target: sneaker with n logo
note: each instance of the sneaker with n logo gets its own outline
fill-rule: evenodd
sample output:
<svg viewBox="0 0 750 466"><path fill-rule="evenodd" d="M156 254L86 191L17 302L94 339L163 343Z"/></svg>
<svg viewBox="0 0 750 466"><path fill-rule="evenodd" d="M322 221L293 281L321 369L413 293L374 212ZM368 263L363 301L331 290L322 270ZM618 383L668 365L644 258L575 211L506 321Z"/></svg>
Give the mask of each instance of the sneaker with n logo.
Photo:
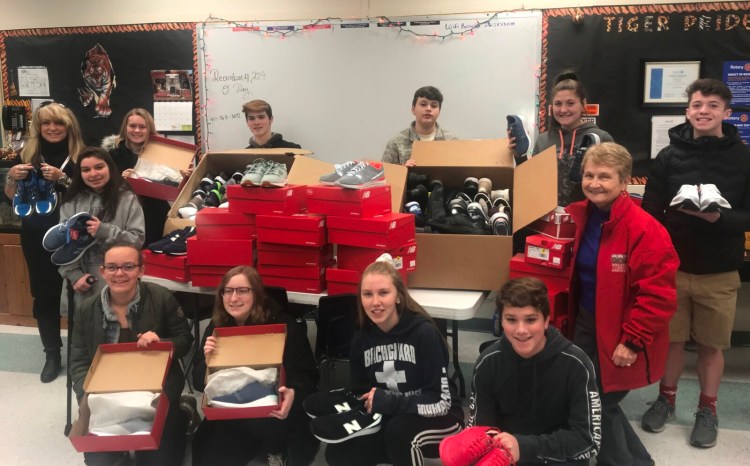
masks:
<svg viewBox="0 0 750 466"><path fill-rule="evenodd" d="M354 410L318 417L311 421L310 426L312 433L321 441L327 443L340 443L355 437L374 434L380 430L382 417L380 414L369 414L361 410Z"/></svg>
<svg viewBox="0 0 750 466"><path fill-rule="evenodd" d="M312 418L355 410L364 410L364 401L359 399L355 394L346 389L338 389L327 392L314 393L305 398L303 402L303 410Z"/></svg>

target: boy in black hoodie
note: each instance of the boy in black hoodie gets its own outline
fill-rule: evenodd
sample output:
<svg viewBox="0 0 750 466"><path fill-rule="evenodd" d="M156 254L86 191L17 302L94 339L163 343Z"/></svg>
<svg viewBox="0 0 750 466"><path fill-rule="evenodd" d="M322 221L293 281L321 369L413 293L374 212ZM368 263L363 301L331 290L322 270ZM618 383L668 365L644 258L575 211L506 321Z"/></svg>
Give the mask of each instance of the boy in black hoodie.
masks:
<svg viewBox="0 0 750 466"><path fill-rule="evenodd" d="M499 340L487 348L479 357L472 380L472 395L468 426L493 426L501 431L492 441L510 453L514 463L520 466L533 463L558 463L570 465L588 465L588 459L597 454L601 433L601 406L593 364L583 351L566 339L554 328L549 326L549 305L547 288L540 280L533 278L519 278L506 283L499 292L497 298L504 334ZM495 448L487 454L497 454L502 450Z"/></svg>

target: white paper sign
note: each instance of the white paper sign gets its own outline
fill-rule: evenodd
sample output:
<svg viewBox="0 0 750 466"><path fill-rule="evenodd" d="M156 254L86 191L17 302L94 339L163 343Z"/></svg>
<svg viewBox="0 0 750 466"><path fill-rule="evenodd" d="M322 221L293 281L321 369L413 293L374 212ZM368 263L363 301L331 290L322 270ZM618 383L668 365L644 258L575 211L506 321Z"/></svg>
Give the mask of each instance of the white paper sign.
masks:
<svg viewBox="0 0 750 466"><path fill-rule="evenodd" d="M18 81L18 91L20 96L29 97L47 97L50 95L49 90L49 81L47 68L43 66L29 66L27 67L18 67L17 71Z"/></svg>
<svg viewBox="0 0 750 466"><path fill-rule="evenodd" d="M685 122L685 115L671 115L669 116L652 116L651 147L651 158L654 159L662 149L670 144L668 130L675 126Z"/></svg>

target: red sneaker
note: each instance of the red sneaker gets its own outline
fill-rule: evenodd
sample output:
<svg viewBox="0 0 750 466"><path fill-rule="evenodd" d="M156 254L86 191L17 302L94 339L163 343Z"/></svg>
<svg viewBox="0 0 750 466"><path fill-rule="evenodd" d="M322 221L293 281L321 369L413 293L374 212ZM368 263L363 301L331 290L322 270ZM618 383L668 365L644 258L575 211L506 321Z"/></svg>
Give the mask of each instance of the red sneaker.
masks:
<svg viewBox="0 0 750 466"><path fill-rule="evenodd" d="M484 426L477 426L465 429L456 435L447 437L441 441L439 448L440 458L445 466L471 466L497 447L499 447L499 443L496 443L496 436L500 431L495 428ZM490 465L495 463L487 463Z"/></svg>
<svg viewBox="0 0 750 466"><path fill-rule="evenodd" d="M475 466L509 466L513 464L512 456L507 450L502 447L498 445L496 448L494 448L477 462Z"/></svg>

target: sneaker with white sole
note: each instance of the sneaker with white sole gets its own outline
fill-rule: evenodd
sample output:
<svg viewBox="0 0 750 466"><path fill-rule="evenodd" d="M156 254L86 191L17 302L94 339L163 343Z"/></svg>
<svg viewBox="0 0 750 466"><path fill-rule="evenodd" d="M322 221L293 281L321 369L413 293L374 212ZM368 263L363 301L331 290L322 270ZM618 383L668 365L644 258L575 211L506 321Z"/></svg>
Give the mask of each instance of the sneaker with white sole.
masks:
<svg viewBox="0 0 750 466"><path fill-rule="evenodd" d="M655 401L649 403L651 406L643 415L641 423L642 428L646 431L655 433L662 432L665 428L665 424L676 419L675 411L675 407L671 406L663 395L660 394Z"/></svg>
<svg viewBox="0 0 750 466"><path fill-rule="evenodd" d="M730 203L723 198L717 187L713 184L701 184L698 189L700 193L700 212L716 212L722 209L731 209Z"/></svg>
<svg viewBox="0 0 750 466"><path fill-rule="evenodd" d="M510 225L510 220L508 216L505 212L501 211L492 215L489 222L493 233L498 236L510 236L512 233Z"/></svg>
<svg viewBox="0 0 750 466"><path fill-rule="evenodd" d="M695 423L690 438L690 444L700 448L710 448L716 446L718 433L718 419L708 407L704 407L699 409L695 416Z"/></svg>
<svg viewBox="0 0 750 466"><path fill-rule="evenodd" d="M284 187L287 183L287 168L286 164L278 162L269 161L267 162L268 166L262 177L260 185L264 187Z"/></svg>
<svg viewBox="0 0 750 466"><path fill-rule="evenodd" d="M693 211L700 211L700 195L698 186L694 185L682 185L675 196L670 203L670 206Z"/></svg>
<svg viewBox="0 0 750 466"><path fill-rule="evenodd" d="M357 163L348 173L337 180L335 184L342 187L352 189L363 189L374 186L385 185L385 174L383 164L378 162L363 162Z"/></svg>
<svg viewBox="0 0 750 466"><path fill-rule="evenodd" d="M243 186L260 186L263 176L268 169L268 163L265 159L259 158L254 160L251 164L247 165L240 184Z"/></svg>
<svg viewBox="0 0 750 466"><path fill-rule="evenodd" d="M336 164L334 167L334 171L328 174L320 176L319 181L321 184L328 185L335 185L337 180L346 175L353 168L358 164L358 161L348 161L341 164Z"/></svg>
<svg viewBox="0 0 750 466"><path fill-rule="evenodd" d="M327 443L340 443L356 437L374 434L380 430L382 417L380 414L369 414L361 410L353 410L319 417L312 420L310 424L310 428L315 437L321 441Z"/></svg>

